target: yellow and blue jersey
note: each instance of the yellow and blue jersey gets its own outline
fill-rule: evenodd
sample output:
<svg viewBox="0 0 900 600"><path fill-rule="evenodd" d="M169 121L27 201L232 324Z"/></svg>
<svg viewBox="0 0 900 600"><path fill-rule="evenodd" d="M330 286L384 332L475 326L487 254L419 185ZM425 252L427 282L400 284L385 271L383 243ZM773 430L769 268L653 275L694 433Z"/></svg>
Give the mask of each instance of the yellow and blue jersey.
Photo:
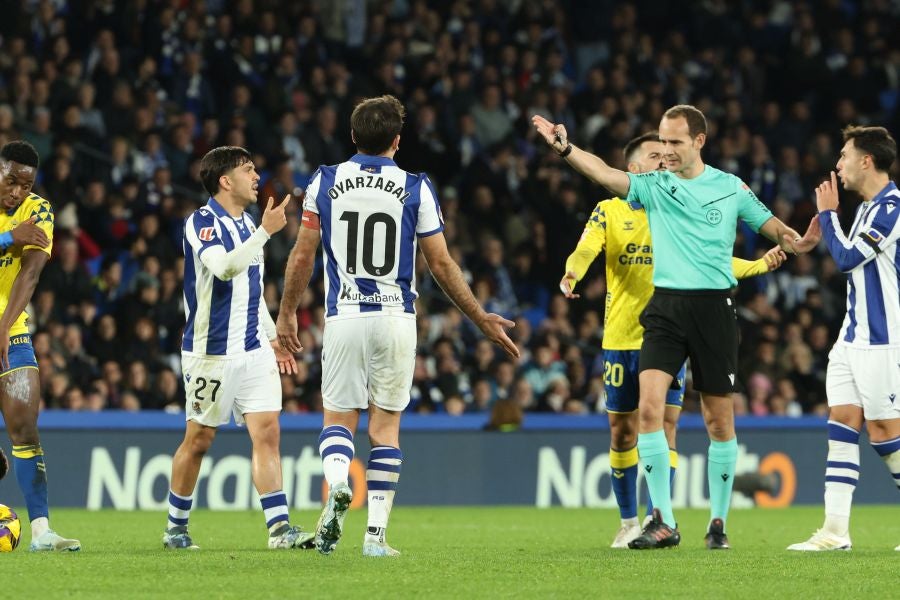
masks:
<svg viewBox="0 0 900 600"><path fill-rule="evenodd" d="M576 274L576 281L580 281L595 258L605 250L605 267L607 289L603 345L604 350L638 350L641 346L643 329L639 322L639 316L653 293L653 269L654 261L649 223L645 210L639 204L614 198L599 202L591 214L575 250L567 259L565 269ZM765 260L749 261L733 258L732 263L735 278L740 279L768 272Z"/></svg>
<svg viewBox="0 0 900 600"><path fill-rule="evenodd" d="M5 310L9 300L13 285L21 269L21 259L25 250L34 249L41 250L50 255L52 250L54 215L50 202L36 194L31 194L16 208L0 212L0 233L10 231L20 224L34 216L36 220L35 224L42 229L50 240L50 244L45 249L39 246L27 245L23 247L13 246L8 247L0 256L0 310ZM9 336L13 338L28 333L27 322L28 315L24 310L16 319L9 331Z"/></svg>

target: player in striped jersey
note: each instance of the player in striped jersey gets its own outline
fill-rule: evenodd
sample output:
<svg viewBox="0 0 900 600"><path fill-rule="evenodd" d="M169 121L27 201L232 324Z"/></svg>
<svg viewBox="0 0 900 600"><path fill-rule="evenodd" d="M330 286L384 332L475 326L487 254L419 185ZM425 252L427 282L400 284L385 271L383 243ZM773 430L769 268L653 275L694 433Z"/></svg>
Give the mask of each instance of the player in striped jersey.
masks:
<svg viewBox="0 0 900 600"><path fill-rule="evenodd" d="M25 309L30 301L41 272L51 255L54 219L53 211L49 201L32 192L39 165L39 155L32 145L23 141L15 141L4 145L0 153L0 248L0 312L0 407L12 445L12 457L16 478L25 500L31 527L30 551L78 551L81 547L79 540L63 538L50 528L46 466L37 426L40 403L40 382L38 368L27 323L28 316ZM0 462L5 467L6 459L4 455Z"/></svg>
<svg viewBox="0 0 900 600"><path fill-rule="evenodd" d="M896 485L900 488L900 244L900 192L888 174L897 156L897 144L885 128L850 126L843 131L844 143L835 173L815 190L823 238L838 267L848 275L847 312L837 340L829 355L826 382L829 411L829 444L825 481L825 523L808 541L789 546L788 550L807 551L850 550L849 520L853 494L859 477L859 433L865 422L871 445L885 462ZM845 189L863 196L848 237L844 235L837 216L838 200L837 176Z"/></svg>
<svg viewBox="0 0 900 600"><path fill-rule="evenodd" d="M201 161L201 181L212 198L186 220L184 234L184 296L187 321L182 342L182 369L186 392L186 434L173 458L168 521L163 540L164 549L197 549L188 532L188 520L202 459L214 439L217 426L228 423L233 415L238 424L245 423L252 442L252 475L269 529L268 548L310 548L312 535L289 523L287 498L282 489L279 417L282 396L279 373L296 373L294 357L279 346L274 323L262 299L265 243L286 225L285 210L289 196L276 206L270 196L258 229L245 210L257 198L259 177L248 151L237 147L219 147L208 152Z"/></svg>
<svg viewBox="0 0 900 600"><path fill-rule="evenodd" d="M624 548L642 532L637 517L638 452L636 447L638 426L638 359L644 330L638 318L652 295L653 261L649 226L644 208L614 198L598 203L587 223L575 250L568 258L560 287L567 299L579 298L574 289L596 257L605 250L607 291L603 340L604 360L604 379L611 436L610 458L612 487L619 505L621 524L611 548ZM665 169L663 158L665 150L656 132L644 134L630 141L624 149L628 172L639 173ZM683 366L666 398L664 428L670 451L671 475L673 479L677 468L676 429L684 392L685 367ZM736 279L741 279L765 273L778 268L787 256L777 246L756 262L733 258L732 265ZM647 510L648 516L652 511L652 503Z"/></svg>
<svg viewBox="0 0 900 600"><path fill-rule="evenodd" d="M316 546L322 554L331 554L341 536L344 517L353 497L347 479L354 452L353 440L361 410L369 409L368 433L371 446L367 469L368 519L362 554L370 556L395 556L400 553L386 544L385 534L403 459L399 444L400 417L409 402L416 353L415 290L414 263L419 243L433 276L461 311L511 356L518 357L519 351L504 331L514 323L481 309L447 249L437 195L425 174L412 174L400 169L392 159L398 150L405 109L393 95L360 101L351 115L351 131L358 153L345 163L319 167L307 188L300 231L288 263L276 330L283 346L295 352L301 349L297 335L296 308L312 274L315 254L321 240L324 252L326 323L322 352L324 426L318 443L330 492L316 531Z"/></svg>

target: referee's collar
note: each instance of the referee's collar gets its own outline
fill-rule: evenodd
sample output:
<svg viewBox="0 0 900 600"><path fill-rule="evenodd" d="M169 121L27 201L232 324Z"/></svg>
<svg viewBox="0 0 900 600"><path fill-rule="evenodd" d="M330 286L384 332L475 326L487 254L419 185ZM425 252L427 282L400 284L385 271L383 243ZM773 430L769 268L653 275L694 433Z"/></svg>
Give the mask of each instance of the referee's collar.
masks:
<svg viewBox="0 0 900 600"><path fill-rule="evenodd" d="M396 166L395 161L387 157L357 153L352 157L350 158L350 162L354 162L362 165L385 166Z"/></svg>

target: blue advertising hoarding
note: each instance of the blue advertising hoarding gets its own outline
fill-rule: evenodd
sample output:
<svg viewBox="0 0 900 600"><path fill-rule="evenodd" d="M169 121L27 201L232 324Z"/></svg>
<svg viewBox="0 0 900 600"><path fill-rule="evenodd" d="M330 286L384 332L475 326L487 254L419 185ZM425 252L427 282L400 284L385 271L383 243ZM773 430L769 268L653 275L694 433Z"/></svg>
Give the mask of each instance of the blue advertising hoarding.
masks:
<svg viewBox="0 0 900 600"><path fill-rule="evenodd" d="M605 417L597 415L587 417L528 415L523 430L505 433L483 431L484 417L410 416L405 417L401 440L405 458L397 503L409 505L514 505L615 508L609 473L609 433ZM47 462L52 506L66 507L165 510L172 455L183 437L183 416L160 413L50 413L41 416L41 436ZM751 497L735 494L733 507L821 504L827 443L825 423L822 419L749 419L738 423L738 473L773 473L778 484L773 494L760 492ZM231 426L221 429L204 461L195 495L197 507L240 510L259 508L251 478L249 438L244 430ZM284 416L281 448L285 489L293 507L303 509L318 508L323 495L323 477L316 444L322 416ZM679 466L673 489L675 507L707 507L706 474L707 437L698 416L685 415L678 437ZM863 445L860 484L853 499L858 503L896 503L896 488L877 454ZM365 503L365 468L368 446L364 433L356 437L357 454L351 473L356 504ZM13 475L0 482L0 502L17 506L24 504Z"/></svg>

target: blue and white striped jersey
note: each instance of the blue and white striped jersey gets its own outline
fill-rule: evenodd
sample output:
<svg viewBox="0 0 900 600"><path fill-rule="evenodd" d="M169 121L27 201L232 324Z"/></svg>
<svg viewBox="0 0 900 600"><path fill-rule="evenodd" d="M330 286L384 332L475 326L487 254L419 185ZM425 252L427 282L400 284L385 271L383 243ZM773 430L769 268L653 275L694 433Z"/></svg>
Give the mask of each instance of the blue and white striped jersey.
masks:
<svg viewBox="0 0 900 600"><path fill-rule="evenodd" d="M232 356L256 349L268 343L263 325L265 319L271 320L262 301L264 265L263 244L270 238L263 228L257 229L250 216L245 211L240 218L233 218L215 199L210 198L208 204L197 210L186 220L183 247L185 256L184 279L184 295L186 311L186 325L183 336L182 351L190 354L213 356ZM227 260L241 255L246 255L241 261ZM244 249L236 255L233 251Z"/></svg>
<svg viewBox="0 0 900 600"><path fill-rule="evenodd" d="M415 315L414 302L416 298L414 267L418 237L425 237L444 231L436 192L425 174L411 174L399 168L393 160L384 157L357 154L348 161L337 165L320 167L313 176L306 192L303 209L319 215L325 267L326 318L375 315L387 310Z"/></svg>
<svg viewBox="0 0 900 600"><path fill-rule="evenodd" d="M854 346L900 346L900 258L898 216L900 216L900 192L892 181L870 201L864 202L859 206L849 237L845 237L840 227L837 215L834 211L823 211L819 216L824 239L839 269L848 275L847 313L837 342Z"/></svg>

